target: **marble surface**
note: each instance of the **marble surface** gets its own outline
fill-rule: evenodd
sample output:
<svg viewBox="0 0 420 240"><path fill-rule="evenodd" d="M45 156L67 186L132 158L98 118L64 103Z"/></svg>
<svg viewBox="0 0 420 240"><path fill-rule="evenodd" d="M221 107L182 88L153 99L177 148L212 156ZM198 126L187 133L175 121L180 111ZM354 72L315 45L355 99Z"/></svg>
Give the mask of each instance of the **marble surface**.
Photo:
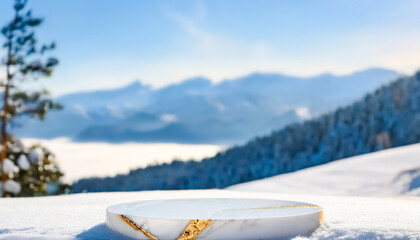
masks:
<svg viewBox="0 0 420 240"><path fill-rule="evenodd" d="M178 239L190 221L195 219L204 220L210 220L211 224L197 234L197 239L281 239L299 235L304 236L308 235L320 226L322 220L322 208L313 204L297 202L265 199L237 198L192 198L187 199L180 199L150 200L119 204L111 206L107 209L107 216L106 223L108 227L124 235L137 239L152 239L145 234L129 224L121 218L121 214L145 231L158 239Z"/></svg>

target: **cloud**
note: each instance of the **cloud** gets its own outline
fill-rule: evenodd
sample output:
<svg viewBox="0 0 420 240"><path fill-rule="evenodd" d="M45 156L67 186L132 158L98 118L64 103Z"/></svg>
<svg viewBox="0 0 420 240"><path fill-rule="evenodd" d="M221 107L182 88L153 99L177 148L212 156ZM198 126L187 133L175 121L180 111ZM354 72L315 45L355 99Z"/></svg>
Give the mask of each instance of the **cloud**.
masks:
<svg viewBox="0 0 420 240"><path fill-rule="evenodd" d="M195 14L191 16L188 16L177 11L173 9L168 6L165 6L164 11L168 17L178 24L185 33L190 37L195 40L196 47L200 50L208 51L215 50L220 44L220 38L215 34L205 30L203 27L199 26L199 22L203 21L206 16L206 7L203 1L196 1Z"/></svg>
<svg viewBox="0 0 420 240"><path fill-rule="evenodd" d="M185 51L192 55L188 57L204 57L208 59L219 59L243 57L248 58L262 57L272 53L274 50L273 46L266 41L262 40L254 41L248 41L232 36L209 30L206 28L204 23L207 15L207 8L204 1L197 1L193 13L188 15L175 10L167 6L165 6L164 10L169 18L173 20L187 35L195 43L192 45L185 45Z"/></svg>

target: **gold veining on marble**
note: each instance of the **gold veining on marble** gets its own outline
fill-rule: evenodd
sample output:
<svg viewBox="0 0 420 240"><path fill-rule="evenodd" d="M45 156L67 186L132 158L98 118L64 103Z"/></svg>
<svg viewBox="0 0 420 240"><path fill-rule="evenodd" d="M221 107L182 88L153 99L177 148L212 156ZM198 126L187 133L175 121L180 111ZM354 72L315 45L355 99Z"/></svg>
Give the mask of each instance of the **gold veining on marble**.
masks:
<svg viewBox="0 0 420 240"><path fill-rule="evenodd" d="M325 223L324 222L323 210L320 211L319 219L319 223L321 224Z"/></svg>
<svg viewBox="0 0 420 240"><path fill-rule="evenodd" d="M212 224L212 220L201 220L198 219L194 220L190 220L188 224L185 228L181 234L177 239L178 240L193 240L206 228Z"/></svg>
<svg viewBox="0 0 420 240"><path fill-rule="evenodd" d="M125 216L123 215L119 215L121 219L131 227L136 230L141 232L150 239L154 240L158 240L158 238L154 236L150 233L141 227Z"/></svg>
<svg viewBox="0 0 420 240"><path fill-rule="evenodd" d="M189 221L189 222L180 235L176 240L195 240L198 235L206 228L214 222L211 220L206 220L194 219ZM238 211L251 210L274 209L281 209L304 208L319 208L319 205L297 205L293 206L267 207L252 208L242 209L226 209L223 211ZM127 217L123 215L119 215L120 218L131 227L136 230L141 232L150 239L154 240L158 240L158 238L154 236L150 233L135 223ZM319 224L323 224L324 220L323 215L323 209L319 213Z"/></svg>
<svg viewBox="0 0 420 240"><path fill-rule="evenodd" d="M300 208L319 208L319 206L317 205L298 205L294 206L288 206L270 207L262 207L256 208L238 209L226 209L223 211L236 211L253 210L271 209L283 209Z"/></svg>

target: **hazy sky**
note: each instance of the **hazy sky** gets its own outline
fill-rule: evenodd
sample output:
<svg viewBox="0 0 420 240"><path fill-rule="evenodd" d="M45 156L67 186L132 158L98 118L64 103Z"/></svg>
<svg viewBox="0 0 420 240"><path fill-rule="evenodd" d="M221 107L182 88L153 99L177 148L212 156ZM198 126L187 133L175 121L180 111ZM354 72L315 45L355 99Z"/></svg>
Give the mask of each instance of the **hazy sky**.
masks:
<svg viewBox="0 0 420 240"><path fill-rule="evenodd" d="M224 79L237 77L253 72L276 72L304 76L328 72L342 74L371 67L383 67L409 74L420 68L420 1L345 0L315 1L240 0L234 1L219 0L203 1L107 0L29 0L34 15L44 17L45 21L38 31L38 37L45 41L55 40L58 47L54 54L62 61L53 77L42 84L52 90L55 95L76 91L120 86L137 79L156 88L196 76L205 76L216 82ZM5 24L12 15L12 0L0 0L0 24Z"/></svg>

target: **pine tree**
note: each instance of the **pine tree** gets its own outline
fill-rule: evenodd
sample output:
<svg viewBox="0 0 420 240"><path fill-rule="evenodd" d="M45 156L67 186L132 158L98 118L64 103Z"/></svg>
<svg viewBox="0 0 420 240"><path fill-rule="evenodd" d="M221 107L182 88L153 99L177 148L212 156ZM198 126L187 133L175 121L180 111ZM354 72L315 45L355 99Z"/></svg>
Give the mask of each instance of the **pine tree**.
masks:
<svg viewBox="0 0 420 240"><path fill-rule="evenodd" d="M35 30L42 22L42 18L32 17L32 11L25 9L28 0L15 0L14 9L14 18L0 30L5 39L3 47L6 51L6 56L1 60L6 70L6 76L1 83L2 93L2 109L0 113L1 123L1 150L0 161L2 169L2 196L27 196L45 194L47 183L58 181L62 174L58 169L52 158L52 154L46 149L39 146L27 149L9 133L11 123L19 116L28 116L38 118L42 120L47 112L52 109L61 109L60 105L48 98L48 91L44 90L24 91L21 86L28 82L50 76L58 62L56 58L45 56L49 51L55 49L55 43L40 45L35 37Z"/></svg>

